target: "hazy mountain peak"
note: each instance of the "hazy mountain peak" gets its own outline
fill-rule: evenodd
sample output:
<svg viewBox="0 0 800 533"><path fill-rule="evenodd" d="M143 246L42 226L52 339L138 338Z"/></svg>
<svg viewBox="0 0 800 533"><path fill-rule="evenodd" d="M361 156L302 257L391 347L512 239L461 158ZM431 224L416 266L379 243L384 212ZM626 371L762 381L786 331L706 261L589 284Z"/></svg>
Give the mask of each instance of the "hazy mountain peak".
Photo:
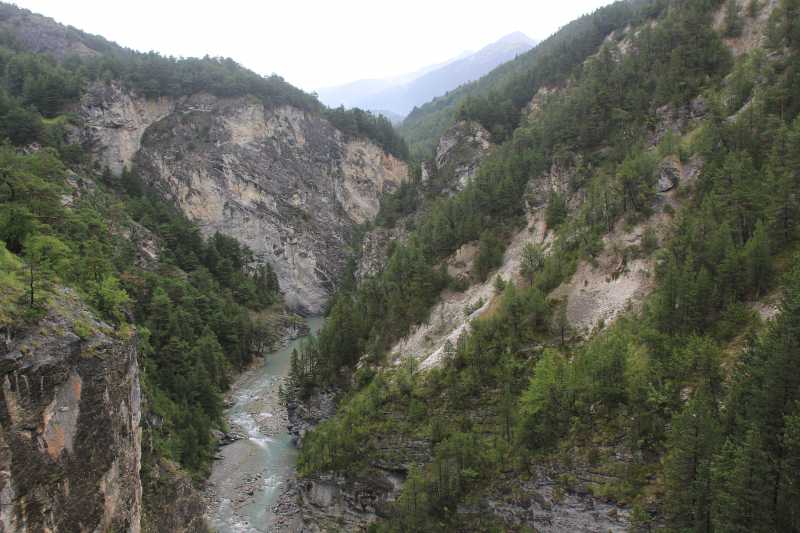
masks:
<svg viewBox="0 0 800 533"><path fill-rule="evenodd" d="M319 89L318 93L321 101L330 107L337 107L341 105L379 111L395 120L400 116L405 116L413 107L418 106L463 84L477 79L501 64L511 60L535 46L536 42L521 32L513 32L475 52L465 52L446 62L422 68L413 73L382 80L361 80L338 86Z"/></svg>
<svg viewBox="0 0 800 533"><path fill-rule="evenodd" d="M519 31L515 31L500 38L493 44L520 43L527 44L531 47L536 46L536 41L525 34Z"/></svg>

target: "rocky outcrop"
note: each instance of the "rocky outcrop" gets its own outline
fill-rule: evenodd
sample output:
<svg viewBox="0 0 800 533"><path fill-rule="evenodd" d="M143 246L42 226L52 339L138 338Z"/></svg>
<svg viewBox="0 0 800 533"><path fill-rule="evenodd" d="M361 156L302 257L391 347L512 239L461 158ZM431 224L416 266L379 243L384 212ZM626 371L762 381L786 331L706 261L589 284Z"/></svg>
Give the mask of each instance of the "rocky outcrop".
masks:
<svg viewBox="0 0 800 533"><path fill-rule="evenodd" d="M175 108L175 101L170 98L146 99L124 88L117 82L108 83L96 82L88 87L81 100L79 115L83 125L76 133L76 140L91 150L97 162L104 168L110 169L113 174L119 175L125 167L129 167L140 147L143 134L150 125L169 114Z"/></svg>
<svg viewBox="0 0 800 533"><path fill-rule="evenodd" d="M527 206L529 210L536 210L546 207L550 200L553 193L556 193L567 199L569 208L578 208L582 198L582 194L574 194L577 174L577 169L581 167L583 159L580 154L568 152L553 158L550 169L535 179L529 181L526 187L525 196Z"/></svg>
<svg viewBox="0 0 800 533"><path fill-rule="evenodd" d="M370 523L389 515L393 503L399 496L409 467L399 459L391 463L373 462L367 471L358 476L347 476L325 473L289 479L285 490L280 496L273 510L278 519L274 526L275 531L314 533L326 531L365 531ZM314 394L303 402L291 401L287 407L290 422L289 429L295 443L302 447L305 434L317 425L335 414L335 390ZM396 452L393 457L415 457L415 463L422 463L418 456L428 454L430 445L421 441L408 442L401 439L385 444Z"/></svg>
<svg viewBox="0 0 800 533"><path fill-rule="evenodd" d="M669 158L662 162L658 169L656 189L658 193L665 193L677 187L679 183L681 170L679 161L674 158Z"/></svg>
<svg viewBox="0 0 800 533"><path fill-rule="evenodd" d="M493 516L514 531L530 528L543 533L607 532L620 533L630 530L630 510L604 498L598 498L592 494L591 487L618 479L614 477L593 472L591 468L581 466L565 472L563 468L552 469L543 467L534 468L534 474L523 480L512 473L501 474L492 483L485 497L474 503L460 506L457 512L466 518L485 516ZM566 486L562 481L564 477L580 480Z"/></svg>
<svg viewBox="0 0 800 533"><path fill-rule="evenodd" d="M303 437L309 431L322 422L335 415L336 408L335 397L336 391L331 390L316 393L304 401L290 400L287 405L287 412L289 424L288 430L295 445L302 446Z"/></svg>
<svg viewBox="0 0 800 533"><path fill-rule="evenodd" d="M116 173L134 163L141 176L167 196L207 234L218 232L234 237L254 250L258 260L272 264L290 307L313 315L320 312L344 267L353 226L373 219L379 211L379 198L407 179L407 166L369 141L347 138L320 115L287 106L270 110L257 98L220 98L207 94L171 99L147 100L116 85L95 84L84 97L80 111L84 125L79 137L93 152L98 161Z"/></svg>
<svg viewBox="0 0 800 533"><path fill-rule="evenodd" d="M438 144L434 161L436 175L453 193L461 191L475 174L481 162L491 150L490 134L482 125L473 121L459 121L449 128L441 137Z"/></svg>
<svg viewBox="0 0 800 533"><path fill-rule="evenodd" d="M290 480L272 511L279 517L273 527L274 532L309 533L318 533L330 531L367 531L370 524L391 514L391 507L400 494L405 474L386 470L372 469L368 474L351 479L344 476L329 474L316 475L300 479L294 478Z"/></svg>
<svg viewBox="0 0 800 533"><path fill-rule="evenodd" d="M365 531L369 524L389 515L392 504L399 495L405 476L386 471L374 471L367 475L351 479L334 475L319 475L297 481L296 489L299 496L302 520L304 531L315 532L340 530L347 531Z"/></svg>
<svg viewBox="0 0 800 533"><path fill-rule="evenodd" d="M438 194L454 194L462 190L475 175L480 164L492 150L489 132L478 123L473 121L458 121L440 139L434 159L422 163L419 185L426 191ZM400 219L393 228L377 227L367 232L362 240L360 253L355 274L356 280L360 282L379 273L386 265L393 243L403 243L409 234L408 228L412 227L415 220L420 217L422 213L416 213Z"/></svg>
<svg viewBox="0 0 800 533"><path fill-rule="evenodd" d="M669 134L680 136L693 127L708 114L708 105L702 96L698 96L685 105L677 108L670 104L659 107L656 111L656 123L648 138L648 142L650 146L655 146L659 143Z"/></svg>
<svg viewBox="0 0 800 533"><path fill-rule="evenodd" d="M0 347L0 515L0 531L140 531L142 490L139 475L141 459L140 396L136 335L115 333L111 327L95 319L72 290L57 289L44 319Z"/></svg>
<svg viewBox="0 0 800 533"><path fill-rule="evenodd" d="M396 462L391 464L372 464L367 472L362 475L353 477L331 474L318 474L290 479L273 510L279 518L274 526L275 530L307 533L327 531L365 531L369 524L388 515L391 505L399 495L407 473L406 465ZM295 444L301 447L306 433L336 413L335 395L337 391L329 390L315 393L302 402L294 400L288 403L289 430ZM422 444L395 441L389 444L403 457L403 450L419 448ZM422 446L426 452L430 446Z"/></svg>

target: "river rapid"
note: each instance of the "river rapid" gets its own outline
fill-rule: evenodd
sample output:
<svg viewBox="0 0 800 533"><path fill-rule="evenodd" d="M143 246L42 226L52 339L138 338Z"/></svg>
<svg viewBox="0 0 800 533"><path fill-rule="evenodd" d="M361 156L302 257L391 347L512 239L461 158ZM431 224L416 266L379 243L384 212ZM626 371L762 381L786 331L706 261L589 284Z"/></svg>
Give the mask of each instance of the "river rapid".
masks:
<svg viewBox="0 0 800 533"><path fill-rule="evenodd" d="M279 401L278 393L281 382L289 373L291 353L306 337L290 341L287 346L266 356L264 363L243 373L232 387L230 399L233 405L225 412L231 432L239 434L242 438L222 448L213 466L206 490L208 525L219 533L267 533L275 520L272 509L286 482L294 470L297 452L288 433L286 411ZM322 325L323 318L312 318L307 321L311 333L316 333Z"/></svg>

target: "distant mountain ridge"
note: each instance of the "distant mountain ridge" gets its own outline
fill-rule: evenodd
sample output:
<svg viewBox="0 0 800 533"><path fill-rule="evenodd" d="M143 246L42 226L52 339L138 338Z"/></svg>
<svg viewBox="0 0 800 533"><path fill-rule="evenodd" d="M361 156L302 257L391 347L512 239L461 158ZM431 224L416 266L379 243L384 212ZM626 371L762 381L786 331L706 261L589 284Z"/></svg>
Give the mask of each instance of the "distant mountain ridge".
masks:
<svg viewBox="0 0 800 533"><path fill-rule="evenodd" d="M536 46L537 42L520 32L514 32L487 46L474 53L467 53L446 62L426 67L414 73L387 79L365 79L334 87L318 89L319 100L331 107L358 107L383 113L395 121L397 115L405 116L414 108L448 92L467 82L474 81L495 68Z"/></svg>

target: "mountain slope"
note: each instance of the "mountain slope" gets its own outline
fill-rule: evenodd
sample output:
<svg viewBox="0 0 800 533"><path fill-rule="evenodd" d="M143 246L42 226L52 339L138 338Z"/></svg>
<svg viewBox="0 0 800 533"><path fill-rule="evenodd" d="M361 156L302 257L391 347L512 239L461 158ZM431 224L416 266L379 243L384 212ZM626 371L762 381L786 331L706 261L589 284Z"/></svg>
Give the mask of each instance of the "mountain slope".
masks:
<svg viewBox="0 0 800 533"><path fill-rule="evenodd" d="M528 52L496 68L478 80L464 85L423 105L411 112L400 127L400 132L407 141L415 157L426 158L430 156L440 136L458 119L461 106L470 98L492 98L491 108L495 115L512 124L515 117L519 117L519 110L528 103L539 88L559 84L573 72L612 32L622 30L626 25L635 24L643 17L657 13L661 8L660 4L637 0L617 2L599 9L593 15L586 15L571 22ZM511 132L507 128L491 132L498 136L498 141Z"/></svg>
<svg viewBox="0 0 800 533"><path fill-rule="evenodd" d="M513 59L536 45L535 41L516 31L474 53L447 62L440 66L430 67L409 76L411 80L367 80L342 86L318 90L321 99L326 105L334 106L342 105L373 110L382 110L405 116L415 107L446 93L465 83L479 78L499 65Z"/></svg>
<svg viewBox="0 0 800 533"><path fill-rule="evenodd" d="M569 74L541 93L534 74L519 94L538 95L506 114L494 114L493 99L478 97L469 111L482 125L507 131L460 194L432 202L405 227L412 229L375 276L339 294L319 338L297 357L293 381L297 398L329 398L331 388L341 390L336 415L303 437L298 491L308 522L329 526L339 521L377 531L562 531L599 530L792 531L798 528L800 376L797 372L800 271L798 267L800 166L800 40L796 23L800 5L794 0L758 4L680 0L638 4L643 9L576 63L573 52L586 43L566 41L549 59L549 71ZM582 20L587 27L603 27L603 12Z"/></svg>

